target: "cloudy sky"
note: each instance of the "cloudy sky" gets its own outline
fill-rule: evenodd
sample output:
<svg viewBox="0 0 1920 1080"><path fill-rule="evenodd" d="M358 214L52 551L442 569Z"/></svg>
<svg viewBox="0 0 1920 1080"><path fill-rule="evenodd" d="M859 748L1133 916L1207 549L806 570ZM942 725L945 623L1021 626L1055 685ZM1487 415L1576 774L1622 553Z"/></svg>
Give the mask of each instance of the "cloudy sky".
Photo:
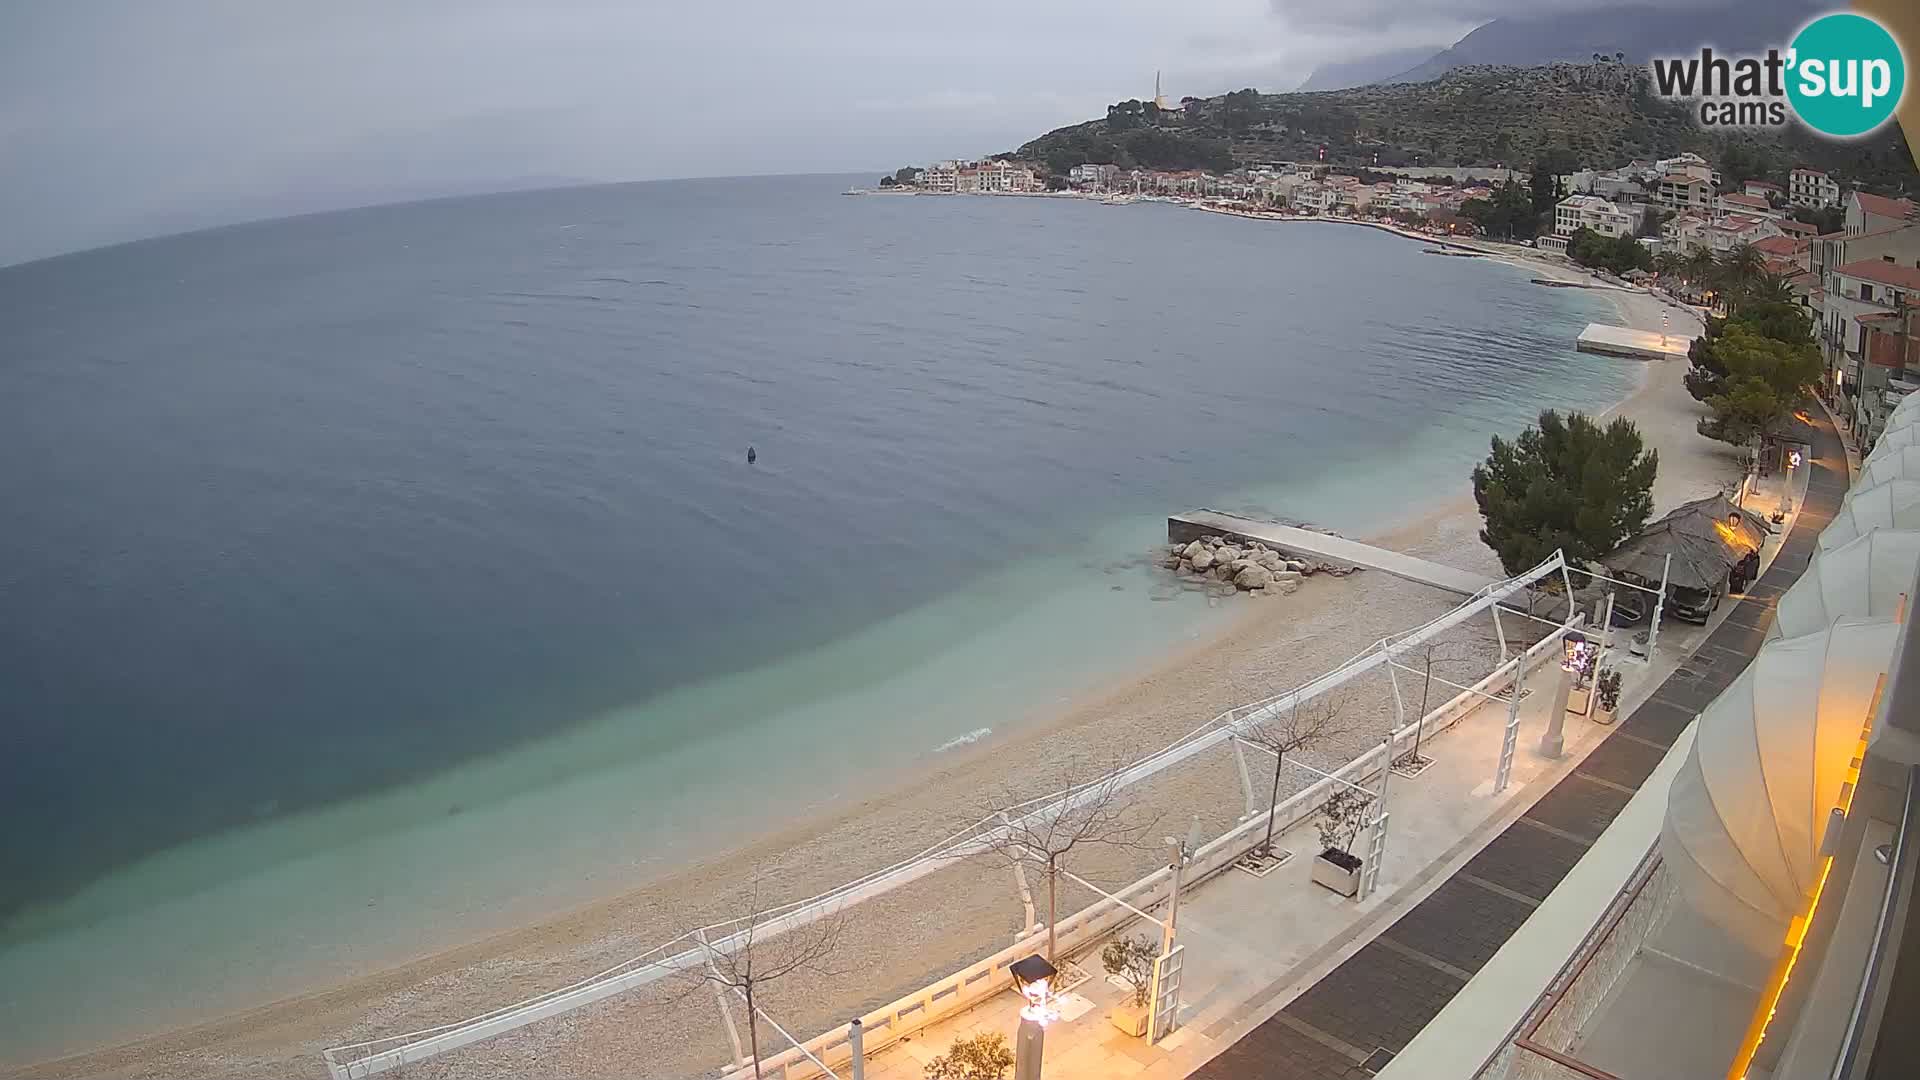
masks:
<svg viewBox="0 0 1920 1080"><path fill-rule="evenodd" d="M539 182L792 172L872 171L941 157L1003 151L1050 127L1092 117L1110 100L1149 94L1158 67L1170 95L1295 86L1319 63L1419 44L1444 45L1504 8L1543 9L1542 0L1360 0L1331 4L1301 0L973 0L960 4L888 0L669 2L665 0L288 0L11 0L0 12L0 264L156 233L293 212Z"/></svg>

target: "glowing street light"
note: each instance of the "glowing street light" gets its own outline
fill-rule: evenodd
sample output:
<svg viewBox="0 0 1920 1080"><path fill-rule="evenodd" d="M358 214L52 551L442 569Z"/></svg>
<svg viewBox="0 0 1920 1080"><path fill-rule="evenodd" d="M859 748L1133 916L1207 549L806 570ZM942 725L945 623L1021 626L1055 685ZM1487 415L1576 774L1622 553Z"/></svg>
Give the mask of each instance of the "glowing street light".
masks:
<svg viewBox="0 0 1920 1080"><path fill-rule="evenodd" d="M1059 1015L1052 1005L1049 988L1058 971L1043 955L1035 954L1014 962L1009 968L1019 991L1027 1003L1022 1007L1016 1041L1015 1080L1040 1080L1046 1026Z"/></svg>

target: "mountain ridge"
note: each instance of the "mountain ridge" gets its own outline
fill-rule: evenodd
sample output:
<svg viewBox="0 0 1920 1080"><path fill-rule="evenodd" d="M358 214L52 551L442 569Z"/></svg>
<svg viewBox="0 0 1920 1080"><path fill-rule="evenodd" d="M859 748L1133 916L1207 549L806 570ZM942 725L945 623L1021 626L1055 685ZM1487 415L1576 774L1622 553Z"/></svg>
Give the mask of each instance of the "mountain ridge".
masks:
<svg viewBox="0 0 1920 1080"><path fill-rule="evenodd" d="M1344 89L1379 83L1431 81L1459 67L1495 65L1523 67L1617 55L1627 63L1643 64L1652 57L1690 51L1707 44L1719 51L1758 52L1772 46L1784 46L1796 29L1825 6L1817 0L1734 0L1697 8L1652 4L1532 16L1503 16L1480 25L1444 49L1421 56L1425 49L1399 49L1318 67L1298 89L1303 92Z"/></svg>
<svg viewBox="0 0 1920 1080"><path fill-rule="evenodd" d="M1111 106L1108 117L1055 129L1002 156L1038 163L1061 176L1078 163L1110 163L1124 167L1225 169L1265 161L1318 161L1340 167L1509 167L1524 170L1545 154L1575 167L1605 168L1694 151L1717 163L1733 184L1744 174L1782 178L1792 166L1808 163L1892 192L1919 188L1899 125L1853 143L1824 140L1795 123L1779 130L1712 132L1699 126L1691 107L1654 96L1647 69L1609 59L1524 67L1458 67L1429 82L1373 84L1344 90L1261 94L1251 89L1190 101L1180 111L1160 115L1138 100Z"/></svg>

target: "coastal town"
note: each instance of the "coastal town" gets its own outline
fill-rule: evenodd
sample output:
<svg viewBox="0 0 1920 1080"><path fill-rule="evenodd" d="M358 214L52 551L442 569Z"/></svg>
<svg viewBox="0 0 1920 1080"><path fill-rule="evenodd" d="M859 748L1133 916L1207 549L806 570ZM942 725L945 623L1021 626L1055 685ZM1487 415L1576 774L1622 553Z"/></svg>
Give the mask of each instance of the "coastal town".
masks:
<svg viewBox="0 0 1920 1080"><path fill-rule="evenodd" d="M1585 268L1614 285L1654 291L1712 313L1725 310L1716 286L1730 264L1796 304L1810 317L1825 366L1817 393L1834 411L1847 437L1865 451L1879 438L1898 400L1920 387L1920 203L1874 194L1825 171L1797 166L1776 179L1752 175L1732 184L1714 164L1696 153L1600 169L1581 169L1541 179L1510 168L1340 169L1317 162L1262 162L1225 172L1131 168L1089 161L1056 176L1037 164L1006 160L944 161L887 176L878 191L935 194L1045 195L1096 199L1111 206L1154 201L1256 219L1345 221L1393 228L1440 242Z"/></svg>

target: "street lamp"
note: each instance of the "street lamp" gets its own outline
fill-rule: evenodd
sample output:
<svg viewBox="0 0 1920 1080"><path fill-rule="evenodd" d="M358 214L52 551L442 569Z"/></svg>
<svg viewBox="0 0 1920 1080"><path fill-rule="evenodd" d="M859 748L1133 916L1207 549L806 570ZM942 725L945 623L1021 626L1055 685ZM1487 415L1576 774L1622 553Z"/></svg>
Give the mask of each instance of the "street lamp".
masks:
<svg viewBox="0 0 1920 1080"><path fill-rule="evenodd" d="M1014 962L1009 968L1018 990L1027 1003L1022 1007L1016 1041L1015 1080L1040 1080L1045 1028L1059 1014L1051 1007L1049 987L1059 971L1044 956L1035 954Z"/></svg>

